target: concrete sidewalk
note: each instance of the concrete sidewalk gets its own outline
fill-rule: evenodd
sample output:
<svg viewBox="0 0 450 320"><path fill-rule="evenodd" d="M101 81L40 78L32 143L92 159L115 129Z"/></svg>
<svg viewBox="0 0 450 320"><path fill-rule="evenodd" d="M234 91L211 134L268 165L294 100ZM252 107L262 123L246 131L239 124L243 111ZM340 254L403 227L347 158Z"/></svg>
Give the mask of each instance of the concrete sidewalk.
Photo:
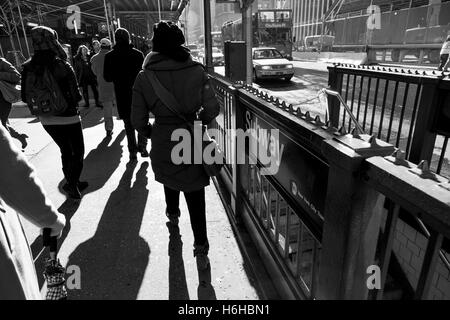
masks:
<svg viewBox="0 0 450 320"><path fill-rule="evenodd" d="M129 164L123 122L116 120L113 138L106 138L101 110L93 108L84 112L83 122L86 151L82 180L88 181L90 185L81 201L68 200L61 190L63 179L59 150L37 121L32 118L25 107L15 107L10 120L11 126L21 135L21 141L15 140L34 166L56 208L66 216L68 223L60 243L59 258L64 266L78 266L81 271L81 290L69 290L69 299L153 299L157 300L176 299L258 299L262 296L257 292L255 283L239 249L230 224L215 187L211 184L206 191L207 217L211 267L210 272L198 273L192 251L193 237L186 205L183 196L180 202L182 213L179 230L168 227L166 223L163 186L155 182L149 159L140 158L136 164ZM24 221L25 229L35 257L42 248L39 229ZM36 262L38 273L42 286L41 268L44 260L42 255ZM199 280L210 279L211 285L199 286Z"/></svg>

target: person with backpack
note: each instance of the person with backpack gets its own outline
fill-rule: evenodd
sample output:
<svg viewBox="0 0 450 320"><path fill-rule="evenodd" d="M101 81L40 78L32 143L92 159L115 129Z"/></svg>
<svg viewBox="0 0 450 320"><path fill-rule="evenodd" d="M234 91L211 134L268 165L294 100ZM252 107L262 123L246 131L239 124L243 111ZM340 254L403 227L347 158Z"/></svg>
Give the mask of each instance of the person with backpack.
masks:
<svg viewBox="0 0 450 320"><path fill-rule="evenodd" d="M65 216L57 211L43 190L42 184L36 177L35 171L28 163L26 159L10 138L8 133L0 124L0 300L42 300L34 263L24 230L19 215L41 229L47 228L51 229L50 236L60 237L66 222Z"/></svg>
<svg viewBox="0 0 450 320"><path fill-rule="evenodd" d="M112 83L106 82L103 75L104 67L104 62L106 54L111 50L111 46L112 44L110 40L106 38L102 38L100 44L100 51L91 58L91 64L92 70L95 75L97 79L99 92L99 99L103 106L104 118L106 134L108 137L112 136L114 126L113 117L113 108L115 105L114 86Z"/></svg>
<svg viewBox="0 0 450 320"><path fill-rule="evenodd" d="M84 108L89 108L90 104L89 99L89 88L90 86L94 95L96 106L99 108L103 108L99 100L99 95L97 87L97 80L95 75L92 71L91 64L91 58L89 50L85 45L81 45L78 49L76 56L74 58L74 67L77 78L78 83L82 91L85 102Z"/></svg>
<svg viewBox="0 0 450 320"><path fill-rule="evenodd" d="M127 138L130 161L135 161L137 158L137 153L140 152L142 157L148 157L147 144L147 138L139 133L136 143L136 129L132 126L130 118L133 90L133 85L137 75L141 71L144 57L142 52L134 48L130 40L130 34L126 29L118 28L115 33L116 44L111 51L105 55L104 70L104 79L108 82L112 82L114 86L118 112L120 118L124 123Z"/></svg>
<svg viewBox="0 0 450 320"><path fill-rule="evenodd" d="M62 167L66 183L63 188L70 198L81 199L81 191L88 187L88 183L79 181L82 172L85 149L81 121L77 107L79 102L82 98L79 91L75 74L71 66L59 53L62 48L57 39L57 33L53 29L39 25L31 30L31 35L34 54L23 66L22 79L22 101L28 105L32 114L37 116L44 128L61 150Z"/></svg>
<svg viewBox="0 0 450 320"><path fill-rule="evenodd" d="M180 28L171 22L162 21L154 25L153 44L153 51L145 59L143 71L139 73L133 88L132 123L138 131L152 140L152 146L150 154L151 162L156 181L164 185L164 190L166 202L166 215L172 225L178 225L180 215L179 202L180 192L184 193L189 212L191 224L194 236L194 255L196 259L198 270L205 270L209 264L208 254L209 248L206 220L205 187L209 184L210 180L202 164L186 163L176 164L172 157L173 150L179 142L171 140L173 133L181 129L188 131L190 126L188 122L200 121L206 126L219 115L220 109L213 87L203 65L193 60L188 48L184 46L185 38ZM149 112L155 115L154 125L149 124ZM166 105L163 101L174 101L173 105ZM166 94L160 88L165 88Z"/></svg>
<svg viewBox="0 0 450 320"><path fill-rule="evenodd" d="M15 85L19 84L21 80L20 74L15 67L4 58L0 58L0 81L5 82L7 86ZM11 102L7 101L7 100L2 92L0 95L0 121L3 126L9 131L8 125L8 121L9 115L11 111L12 106Z"/></svg>

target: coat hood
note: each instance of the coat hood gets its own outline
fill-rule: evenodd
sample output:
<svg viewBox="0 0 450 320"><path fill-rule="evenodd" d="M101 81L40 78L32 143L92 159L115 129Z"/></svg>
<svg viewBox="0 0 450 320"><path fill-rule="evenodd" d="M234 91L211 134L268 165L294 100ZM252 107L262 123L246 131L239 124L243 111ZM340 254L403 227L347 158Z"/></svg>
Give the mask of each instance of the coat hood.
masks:
<svg viewBox="0 0 450 320"><path fill-rule="evenodd" d="M185 69L186 68L197 65L201 65L197 62L193 61L190 55L187 60L182 62L174 60L158 52L151 51L145 58L143 65L143 69L154 70L169 71Z"/></svg>

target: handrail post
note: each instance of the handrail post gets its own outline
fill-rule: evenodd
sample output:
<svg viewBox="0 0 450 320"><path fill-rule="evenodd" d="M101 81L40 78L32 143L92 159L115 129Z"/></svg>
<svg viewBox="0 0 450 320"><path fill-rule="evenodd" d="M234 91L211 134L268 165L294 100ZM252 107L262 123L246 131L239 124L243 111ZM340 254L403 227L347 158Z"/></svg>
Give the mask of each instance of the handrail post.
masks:
<svg viewBox="0 0 450 320"><path fill-rule="evenodd" d="M233 149L232 157L233 163L232 167L233 183L233 191L231 203L234 214L236 219L236 223L239 224L242 222L241 215L243 211L241 207L243 200L243 192L241 174L242 176L242 168L243 164L238 160L242 158L240 153L245 153L245 150L240 149L237 141L236 130L245 128L245 122L244 116L239 107L238 91L236 87L230 85L229 89L231 90L232 98L231 112L233 116L231 120L232 142L232 151Z"/></svg>
<svg viewBox="0 0 450 320"><path fill-rule="evenodd" d="M384 197L366 184L363 178L363 163L365 159L376 154L383 156L390 154L394 150L394 146L377 147L368 152L362 149L358 150L358 144L364 145L364 142L357 138L351 138L351 134L324 142L322 152L328 160L330 165L324 219L321 263L319 273L319 284L317 290L317 298L329 300L342 299L367 299L368 293L367 281L368 277L367 268L374 264L375 254L381 220Z"/></svg>
<svg viewBox="0 0 450 320"><path fill-rule="evenodd" d="M423 79L421 96L418 108L414 131L412 137L412 141L409 153L408 160L416 164L423 160L427 160L430 164L436 139L436 133L430 132L433 124L433 118L437 112L438 100L438 79Z"/></svg>
<svg viewBox="0 0 450 320"><path fill-rule="evenodd" d="M332 127L339 128L340 103L337 97L332 96L328 101L328 110L330 123ZM338 72L336 66L332 67L328 67L329 73L329 82L328 84L330 89L339 93L341 92L342 86L342 74Z"/></svg>

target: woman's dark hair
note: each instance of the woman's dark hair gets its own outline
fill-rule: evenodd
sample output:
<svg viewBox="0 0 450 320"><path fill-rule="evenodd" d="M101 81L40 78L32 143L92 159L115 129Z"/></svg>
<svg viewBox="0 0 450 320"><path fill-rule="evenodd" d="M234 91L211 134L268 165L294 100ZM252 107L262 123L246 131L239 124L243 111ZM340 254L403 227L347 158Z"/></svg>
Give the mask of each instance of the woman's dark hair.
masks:
<svg viewBox="0 0 450 320"><path fill-rule="evenodd" d="M88 47L84 45L80 45L77 50L77 53L74 58L81 58L82 56L82 51L84 47L87 51L87 55L89 55L89 51Z"/></svg>

